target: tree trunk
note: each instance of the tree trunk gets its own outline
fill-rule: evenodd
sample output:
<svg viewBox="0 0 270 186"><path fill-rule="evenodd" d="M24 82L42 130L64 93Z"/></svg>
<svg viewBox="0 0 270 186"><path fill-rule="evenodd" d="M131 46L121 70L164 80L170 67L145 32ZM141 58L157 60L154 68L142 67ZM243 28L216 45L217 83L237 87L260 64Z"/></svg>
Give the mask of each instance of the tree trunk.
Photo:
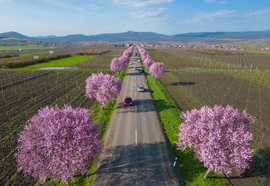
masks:
<svg viewBox="0 0 270 186"><path fill-rule="evenodd" d="M208 169L204 176L204 179L206 179L211 171L213 170L209 168Z"/></svg>

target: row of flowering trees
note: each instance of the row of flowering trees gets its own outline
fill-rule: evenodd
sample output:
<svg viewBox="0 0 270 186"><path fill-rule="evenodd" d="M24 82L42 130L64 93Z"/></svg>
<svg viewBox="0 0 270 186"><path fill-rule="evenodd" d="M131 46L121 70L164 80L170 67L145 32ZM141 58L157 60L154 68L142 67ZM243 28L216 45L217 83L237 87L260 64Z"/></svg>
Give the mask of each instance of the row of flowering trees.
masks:
<svg viewBox="0 0 270 186"><path fill-rule="evenodd" d="M71 178L74 182L74 176L78 171L83 175L88 173L90 169L90 166L99 155L101 151L101 146L100 125L95 124L91 119L91 113L87 110L83 108L73 108L69 105L65 105L61 108L57 106L50 108L48 106L39 109L37 114L27 121L23 131L19 135L19 145L17 148L18 152L14 154L17 161L17 170L24 170L24 175L33 174L31 175L39 179L43 184L49 176L55 181L60 180L65 183ZM120 93L122 85L121 81L113 76L101 73L99 74L93 74L86 79L86 96L90 98L94 97L104 108L108 102L114 102ZM117 64L113 59L111 66L120 72L123 66L118 64L128 64L129 58L132 54L134 46L129 48L124 52L123 56L117 59Z"/></svg>
<svg viewBox="0 0 270 186"><path fill-rule="evenodd" d="M251 124L255 123L255 118L248 114L245 109L242 113L228 105L225 108L221 106L216 105L212 108L205 106L198 110L194 109L190 111L182 112L180 116L185 121L177 127L179 130L177 146L179 150L185 151L187 147L193 148L195 154L199 161L203 162L205 167L208 169L203 178L207 178L212 169L215 172L220 174L225 173L227 176L231 174L233 169L237 171L240 177L245 170L249 168L249 163L252 159L254 150L251 147L251 143L253 139L253 135L251 132ZM166 67L162 64L154 63L148 52L140 46L137 46L144 62L145 67L149 69L150 73L157 79L161 77L166 72Z"/></svg>
<svg viewBox="0 0 270 186"><path fill-rule="evenodd" d="M161 78L166 72L166 66L162 63L155 63L152 58L149 54L144 48L139 45L137 45L137 49L138 48L142 58L145 66L145 67L150 70L149 71L152 76L154 76L154 77L157 82L157 79Z"/></svg>
<svg viewBox="0 0 270 186"><path fill-rule="evenodd" d="M130 47L122 54L124 55L118 58L114 57L111 63L110 68L113 71L118 71L119 75L121 71L126 68L129 62L129 57L131 57L133 53L134 45Z"/></svg>

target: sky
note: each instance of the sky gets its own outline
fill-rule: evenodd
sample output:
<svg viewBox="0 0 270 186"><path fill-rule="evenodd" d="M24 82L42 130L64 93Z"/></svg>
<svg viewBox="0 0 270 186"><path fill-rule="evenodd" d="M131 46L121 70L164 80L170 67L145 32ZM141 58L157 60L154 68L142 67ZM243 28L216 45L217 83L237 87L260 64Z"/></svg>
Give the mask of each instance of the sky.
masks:
<svg viewBox="0 0 270 186"><path fill-rule="evenodd" d="M270 0L0 0L0 33L15 31L28 36L45 36L49 35L62 36L76 34L93 35L105 33L118 33L130 31L141 32L155 32L161 34L172 35L184 33L201 32L230 31L257 31L270 30Z"/></svg>

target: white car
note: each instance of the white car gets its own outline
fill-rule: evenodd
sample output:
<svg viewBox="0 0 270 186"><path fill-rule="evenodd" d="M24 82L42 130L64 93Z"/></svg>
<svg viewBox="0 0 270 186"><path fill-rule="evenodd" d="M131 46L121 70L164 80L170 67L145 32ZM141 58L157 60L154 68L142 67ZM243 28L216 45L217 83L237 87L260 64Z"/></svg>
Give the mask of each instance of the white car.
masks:
<svg viewBox="0 0 270 186"><path fill-rule="evenodd" d="M140 85L138 86L137 87L138 92L144 92L144 86Z"/></svg>
<svg viewBox="0 0 270 186"><path fill-rule="evenodd" d="M132 65L134 63L130 62L129 64Z"/></svg>
<svg viewBox="0 0 270 186"><path fill-rule="evenodd" d="M138 61L139 62L140 62L139 58Z"/></svg>

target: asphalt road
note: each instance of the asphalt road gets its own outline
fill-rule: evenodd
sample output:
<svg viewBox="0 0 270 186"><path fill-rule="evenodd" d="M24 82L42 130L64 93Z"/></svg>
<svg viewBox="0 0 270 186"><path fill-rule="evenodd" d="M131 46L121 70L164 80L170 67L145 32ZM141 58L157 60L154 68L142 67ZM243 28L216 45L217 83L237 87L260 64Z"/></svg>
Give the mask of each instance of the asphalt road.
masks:
<svg viewBox="0 0 270 186"><path fill-rule="evenodd" d="M129 65L125 81L125 86L123 86L122 91L124 91L124 97L130 96L133 100L133 105L129 107L124 107L123 102L115 109L118 110L117 123L115 130L111 149L108 164L100 167L99 172L101 175L95 185L109 185L113 186L120 185L141 185L139 186L145 185L149 186L154 185L161 185L163 186L170 185L160 144L154 122L156 122L153 106L153 99L151 98L150 91L146 84L144 74L132 69L135 67L142 69L142 64L136 61L140 58L134 54L138 52L136 46L130 61L134 63ZM145 92L137 92L137 86L142 84L145 88Z"/></svg>

